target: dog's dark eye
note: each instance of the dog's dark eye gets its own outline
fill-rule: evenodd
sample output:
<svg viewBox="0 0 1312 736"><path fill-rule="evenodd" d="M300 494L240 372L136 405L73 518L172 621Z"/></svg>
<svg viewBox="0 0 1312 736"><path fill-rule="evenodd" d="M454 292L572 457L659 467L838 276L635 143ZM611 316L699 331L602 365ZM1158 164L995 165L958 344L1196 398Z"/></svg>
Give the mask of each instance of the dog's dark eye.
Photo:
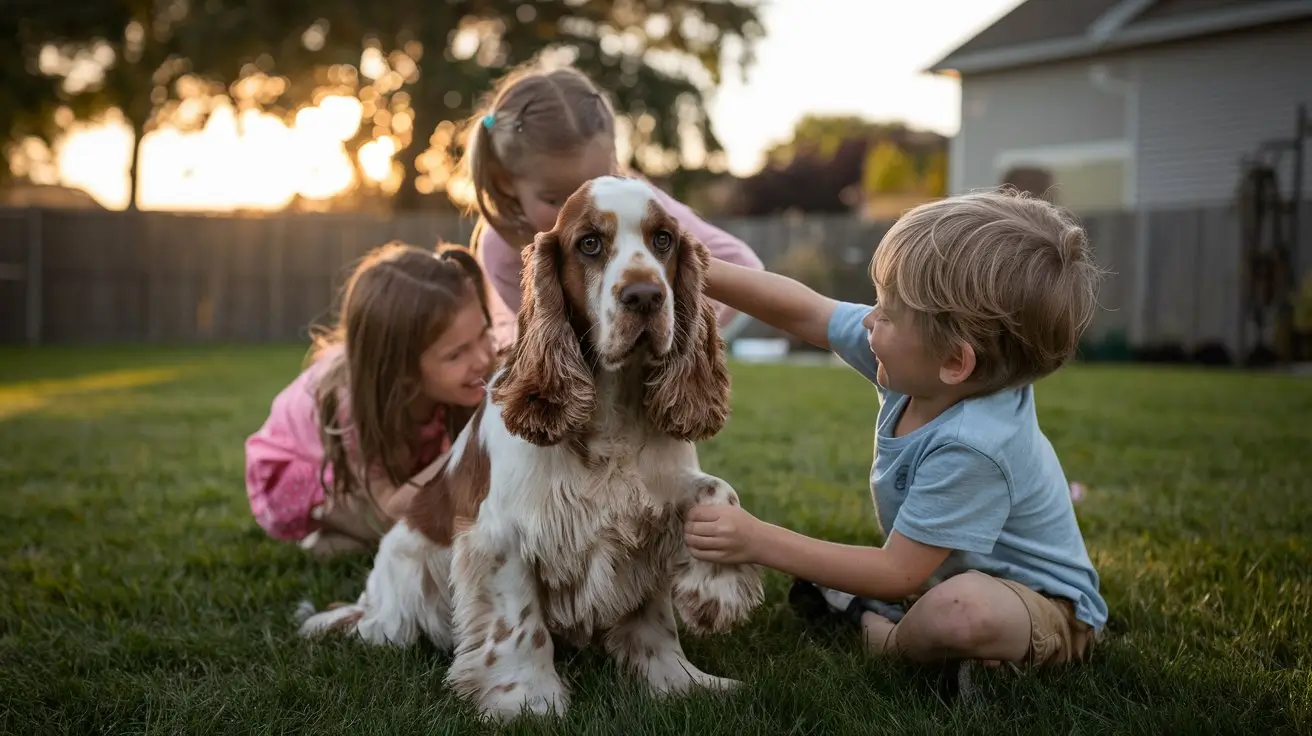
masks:
<svg viewBox="0 0 1312 736"><path fill-rule="evenodd" d="M670 249L673 243L673 237L667 230L659 230L653 235L652 244L655 249L662 252Z"/></svg>
<svg viewBox="0 0 1312 736"><path fill-rule="evenodd" d="M593 235L582 237L578 243L579 250L586 255L593 256L599 254L602 248L602 243L600 237Z"/></svg>

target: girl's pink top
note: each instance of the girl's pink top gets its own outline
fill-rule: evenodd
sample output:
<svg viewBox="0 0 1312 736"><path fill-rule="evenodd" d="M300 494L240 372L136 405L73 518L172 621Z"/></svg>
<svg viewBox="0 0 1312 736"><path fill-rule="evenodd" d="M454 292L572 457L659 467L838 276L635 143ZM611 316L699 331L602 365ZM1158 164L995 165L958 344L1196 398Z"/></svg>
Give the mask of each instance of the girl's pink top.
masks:
<svg viewBox="0 0 1312 736"><path fill-rule="evenodd" d="M324 491L319 478L324 452L319 436L318 410L315 395L323 374L343 348L336 345L308 367L273 399L270 413L262 427L246 440L246 487L252 512L260 526L272 537L287 540L299 540L318 527L310 512L324 502ZM445 414L440 408L416 437L416 471L424 467L449 449L450 440L445 429ZM324 470L324 482L332 484L332 470L330 466ZM343 396L343 417L350 411Z"/></svg>
<svg viewBox="0 0 1312 736"><path fill-rule="evenodd" d="M521 276L522 262L520 249L511 246L491 227L482 228L481 238L477 246L480 261L494 293L489 295L493 336L498 350L515 342L517 330L516 316L521 304ZM752 249L741 240L701 219L693 210L656 187L648 183L662 205L694 237L703 243L714 258L758 270L763 269L762 262ZM724 326L736 316L736 311L720 303L715 303L719 325Z"/></svg>

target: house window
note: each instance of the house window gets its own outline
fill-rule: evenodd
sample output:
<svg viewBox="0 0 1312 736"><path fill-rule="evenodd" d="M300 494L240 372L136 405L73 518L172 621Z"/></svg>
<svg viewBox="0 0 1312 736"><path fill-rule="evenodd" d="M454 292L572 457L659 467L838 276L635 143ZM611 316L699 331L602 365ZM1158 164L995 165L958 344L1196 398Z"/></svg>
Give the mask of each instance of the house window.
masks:
<svg viewBox="0 0 1312 736"><path fill-rule="evenodd" d="M1128 146L1122 141L1106 142L1003 151L995 159L995 177L998 184L1009 183L1076 211L1085 212L1123 209L1132 206L1132 158Z"/></svg>

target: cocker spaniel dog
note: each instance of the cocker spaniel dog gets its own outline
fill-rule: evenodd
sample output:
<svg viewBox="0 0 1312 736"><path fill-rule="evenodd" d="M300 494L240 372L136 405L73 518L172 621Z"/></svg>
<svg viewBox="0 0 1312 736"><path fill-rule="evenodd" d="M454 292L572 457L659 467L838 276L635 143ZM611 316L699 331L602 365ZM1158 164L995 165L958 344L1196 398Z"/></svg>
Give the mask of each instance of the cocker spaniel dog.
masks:
<svg viewBox="0 0 1312 736"><path fill-rule="evenodd" d="M445 682L488 716L507 720L525 711L564 713L569 695L553 663L555 645L600 646L657 694L684 693L694 686L727 689L738 683L705 673L686 659L676 628L676 610L689 632L721 632L746 619L763 598L757 567L707 563L691 557L682 538L682 514L695 503L737 504L738 496L730 484L700 469L695 442L714 436L728 419L730 381L712 306L701 293L710 255L655 199L646 183L606 176L587 183L564 203L553 231L540 234L525 251L518 340L489 384L489 395L456 440L446 462L419 490L407 514L382 540L365 591L356 603L309 616L300 627L304 637L335 630L355 633L369 643L408 646L425 636L438 648L455 654ZM457 519L471 519L471 526L457 530Z"/></svg>

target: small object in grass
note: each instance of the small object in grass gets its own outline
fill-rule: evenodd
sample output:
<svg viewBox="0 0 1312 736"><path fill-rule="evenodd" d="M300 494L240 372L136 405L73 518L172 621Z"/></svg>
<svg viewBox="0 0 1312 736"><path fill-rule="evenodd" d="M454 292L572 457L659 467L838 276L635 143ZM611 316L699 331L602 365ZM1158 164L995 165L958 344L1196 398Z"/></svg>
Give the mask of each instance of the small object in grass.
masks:
<svg viewBox="0 0 1312 736"><path fill-rule="evenodd" d="M1078 503L1084 499L1086 491L1085 485L1079 482L1072 482L1070 485L1070 494L1073 502Z"/></svg>
<svg viewBox="0 0 1312 736"><path fill-rule="evenodd" d="M828 588L795 577L787 598L791 606L803 619L839 619L860 627L862 612L870 611L895 623L899 621L905 613L905 608L900 605L868 598L862 598Z"/></svg>
<svg viewBox="0 0 1312 736"><path fill-rule="evenodd" d="M301 600L298 603L292 615L292 619L298 626L311 616L316 613L314 606L309 600Z"/></svg>

